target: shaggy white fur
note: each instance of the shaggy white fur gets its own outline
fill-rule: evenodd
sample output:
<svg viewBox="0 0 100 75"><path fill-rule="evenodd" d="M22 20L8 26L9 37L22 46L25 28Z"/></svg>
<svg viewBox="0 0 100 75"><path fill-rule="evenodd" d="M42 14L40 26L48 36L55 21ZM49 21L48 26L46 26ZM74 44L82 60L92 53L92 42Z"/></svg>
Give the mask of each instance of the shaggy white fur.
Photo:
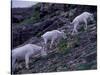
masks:
<svg viewBox="0 0 100 75"><path fill-rule="evenodd" d="M93 14L92 14L88 12L83 12L83 13L79 15L73 20L71 24L75 25L74 26L72 34L75 32L77 33L78 31L77 30L77 26L82 23L85 23L84 26L85 24L84 28L86 31L87 27L87 22L90 21L94 21L94 19Z"/></svg>
<svg viewBox="0 0 100 75"><path fill-rule="evenodd" d="M61 38L65 38L63 39L67 38L66 33L65 35L64 31L54 30L50 31L49 31L45 33L41 36L44 40L45 46L47 43L49 39L51 41L50 46L51 49L52 47L52 46L55 40Z"/></svg>
<svg viewBox="0 0 100 75"><path fill-rule="evenodd" d="M29 59L32 55L35 56L33 55L40 54L42 56L46 56L47 54L45 50L44 51L43 47L35 45L36 44L27 44L21 47L17 48L16 48L12 50L12 69L14 72L16 65L15 66L16 60L23 60L24 58L25 61L26 67L28 70L29 67L28 62L29 64Z"/></svg>

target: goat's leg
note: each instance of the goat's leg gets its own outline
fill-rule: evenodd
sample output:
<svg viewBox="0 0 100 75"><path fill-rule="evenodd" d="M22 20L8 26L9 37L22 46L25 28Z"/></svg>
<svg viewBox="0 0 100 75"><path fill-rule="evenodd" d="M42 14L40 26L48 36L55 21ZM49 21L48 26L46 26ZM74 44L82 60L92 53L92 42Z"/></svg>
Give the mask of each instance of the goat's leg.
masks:
<svg viewBox="0 0 100 75"><path fill-rule="evenodd" d="M77 30L76 27L74 31L77 33L79 32Z"/></svg>
<svg viewBox="0 0 100 75"><path fill-rule="evenodd" d="M50 44L50 48L52 48L52 47L54 40L55 39L52 39Z"/></svg>
<svg viewBox="0 0 100 75"><path fill-rule="evenodd" d="M44 49L42 50L41 51L41 56L43 57L47 55L47 53L45 49Z"/></svg>
<svg viewBox="0 0 100 75"><path fill-rule="evenodd" d="M87 30L87 22L88 21L84 20L85 24L84 29Z"/></svg>
<svg viewBox="0 0 100 75"><path fill-rule="evenodd" d="M57 47L58 41L60 39L56 39L55 42L55 47Z"/></svg>
<svg viewBox="0 0 100 75"><path fill-rule="evenodd" d="M47 40L45 39L44 38L44 43L47 44Z"/></svg>
<svg viewBox="0 0 100 75"><path fill-rule="evenodd" d="M47 48L47 39L44 39L44 44L45 42L44 48L48 49Z"/></svg>
<svg viewBox="0 0 100 75"><path fill-rule="evenodd" d="M61 38L57 38L59 39L56 39L55 46L56 48L57 46L60 42Z"/></svg>
<svg viewBox="0 0 100 75"><path fill-rule="evenodd" d="M76 27L77 27L78 24L75 24L72 32L72 36L75 32L77 33L78 32Z"/></svg>
<svg viewBox="0 0 100 75"><path fill-rule="evenodd" d="M29 55L27 55L29 54L25 55L25 60L26 68L29 69L29 64L28 66L29 60Z"/></svg>

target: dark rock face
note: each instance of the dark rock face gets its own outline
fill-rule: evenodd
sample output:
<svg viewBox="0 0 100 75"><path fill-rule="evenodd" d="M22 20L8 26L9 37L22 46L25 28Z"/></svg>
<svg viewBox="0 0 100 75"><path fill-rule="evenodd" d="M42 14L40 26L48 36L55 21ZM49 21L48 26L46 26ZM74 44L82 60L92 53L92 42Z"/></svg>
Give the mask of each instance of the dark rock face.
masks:
<svg viewBox="0 0 100 75"><path fill-rule="evenodd" d="M12 22L14 23L18 23L24 20L24 17L20 15L14 15L12 18Z"/></svg>
<svg viewBox="0 0 100 75"><path fill-rule="evenodd" d="M18 8L13 8L12 15L12 49L18 47L22 46L26 44L31 43L36 44L41 46L42 42L43 44L43 40L41 37L45 32L56 29L60 30L65 29L65 33L66 33L68 37L62 42L60 42L56 48L52 48L52 50L55 50L51 52L50 53L48 49L48 56L44 58L43 57L39 57L35 58L33 56L30 60L30 64L29 62L30 68L27 70L25 67L25 63L26 62L22 61L19 63L17 63L23 66L21 67L16 68L16 69L15 73L19 74L20 73L32 73L51 72L66 71L81 70L85 70L96 69L97 67L97 23L88 23L88 30L85 31L83 27L84 26L79 26L78 29L79 33L73 36L71 34L73 28L74 27L70 24L75 17L85 11L93 13L96 22L97 20L97 8L96 6L78 5L63 4L47 3L39 3L29 8L22 8L24 9ZM33 13L37 13L35 15L34 17ZM35 19L38 17L36 15L38 15L39 19ZM31 22L29 21L33 21L36 20L35 22ZM25 22L28 21L27 23ZM45 66L44 64L45 62Z"/></svg>

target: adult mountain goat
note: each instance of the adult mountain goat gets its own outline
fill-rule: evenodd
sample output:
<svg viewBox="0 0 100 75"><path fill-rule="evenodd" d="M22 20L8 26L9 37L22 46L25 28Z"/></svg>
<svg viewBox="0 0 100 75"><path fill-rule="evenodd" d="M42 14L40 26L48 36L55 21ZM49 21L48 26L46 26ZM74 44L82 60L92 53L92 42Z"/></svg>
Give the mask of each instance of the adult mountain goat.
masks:
<svg viewBox="0 0 100 75"><path fill-rule="evenodd" d="M50 46L51 49L52 47L52 46L55 41L56 40L61 38L65 38L63 39L67 38L67 37L63 30L62 31L56 30L51 30L53 31L49 31L45 33L41 36L44 40L45 45L47 45L47 42L50 40L51 41Z"/></svg>
<svg viewBox="0 0 100 75"><path fill-rule="evenodd" d="M84 23L84 28L86 31L87 27L87 22L90 21L94 21L94 19L93 14L92 14L88 12L84 12L78 16L73 20L71 24L75 26L74 27L72 34L75 32L77 33L78 31L77 30L77 26L83 23Z"/></svg>
<svg viewBox="0 0 100 75"><path fill-rule="evenodd" d="M35 45L36 44L27 44L21 47L17 48L16 47L13 51L12 49L12 69L14 72L16 65L15 67L16 60L25 60L26 67L28 70L29 66L28 64L29 62L29 58L33 55L34 56L38 54L40 54L42 56L46 56L47 54L45 50L44 51L43 47Z"/></svg>

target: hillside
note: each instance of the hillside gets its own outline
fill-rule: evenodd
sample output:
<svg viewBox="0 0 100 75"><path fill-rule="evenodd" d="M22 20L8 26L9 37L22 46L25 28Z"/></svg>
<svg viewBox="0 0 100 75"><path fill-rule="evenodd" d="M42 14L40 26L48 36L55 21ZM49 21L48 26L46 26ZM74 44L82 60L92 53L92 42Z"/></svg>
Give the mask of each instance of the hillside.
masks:
<svg viewBox="0 0 100 75"><path fill-rule="evenodd" d="M37 58L32 57L30 60L30 64L29 62L30 67L28 70L25 68L25 64L24 61L19 62L19 63L21 66L16 67L16 69L15 73L19 74L19 73L23 74L24 73L33 73L50 72L67 71L86 70L90 70L97 69L97 23L91 23L93 22L88 23L88 30L85 31L83 27L83 26L78 27L78 29L79 33L75 35L72 36L71 34L73 27L70 23L75 17L85 11L92 13L93 13L96 22L97 20L97 8L96 6L78 5L63 4L45 3L39 3L29 8L12 8L12 45L11 49L22 46L28 43L33 43L39 45L41 45L41 41L43 44L43 40L40 37L42 34L48 31L56 29L63 29L67 30L65 31L67 35L67 39L63 39L58 43L57 47L53 47L52 49L48 50L48 56L44 58L42 57L35 57ZM44 64L45 62L45 66Z"/></svg>

